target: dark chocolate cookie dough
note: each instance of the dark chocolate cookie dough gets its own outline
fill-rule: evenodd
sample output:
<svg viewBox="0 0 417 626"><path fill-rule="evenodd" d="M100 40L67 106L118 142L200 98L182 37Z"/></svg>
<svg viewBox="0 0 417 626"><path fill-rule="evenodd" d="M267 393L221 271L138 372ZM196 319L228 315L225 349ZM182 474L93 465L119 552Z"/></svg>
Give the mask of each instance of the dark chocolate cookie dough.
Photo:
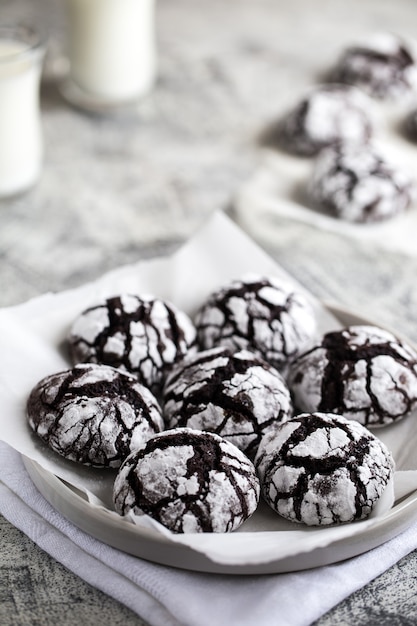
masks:
<svg viewBox="0 0 417 626"><path fill-rule="evenodd" d="M301 156L313 156L326 146L343 143L361 145L368 142L374 132L367 97L356 88L342 84L330 83L312 88L306 95L302 97L292 109L288 111L278 123L277 140L280 146L288 151Z"/></svg>
<svg viewBox="0 0 417 626"><path fill-rule="evenodd" d="M71 369L47 376L34 387L27 401L27 414L29 424L36 434L53 450L67 459L88 465L99 467L119 467L123 459L150 437L163 429L164 425L160 408L151 392L132 376L111 367L97 364L80 364Z"/></svg>
<svg viewBox="0 0 417 626"><path fill-rule="evenodd" d="M367 147L351 147L343 146L324 149L317 157L308 187L308 192L314 206L325 210L335 217L351 222L362 223L370 223L389 219L405 211L410 205L414 191L410 176L392 163L374 149Z"/></svg>
<svg viewBox="0 0 417 626"><path fill-rule="evenodd" d="M195 341L195 328L187 315L172 304L156 297L144 295L121 294L108 299L82 312L73 324L68 337L69 348L73 363L92 362L107 364L135 374L140 382L147 386L155 393L159 391L168 368L191 348Z"/></svg>
<svg viewBox="0 0 417 626"><path fill-rule="evenodd" d="M382 99L397 99L411 93L415 92L417 87L417 69L415 52L409 43L391 33L383 33L373 36L360 44L349 47L344 51L333 73L333 80L357 86L368 92L371 96Z"/></svg>
<svg viewBox="0 0 417 626"><path fill-rule="evenodd" d="M292 404L289 390L283 378L273 367L250 352L244 350L233 354L226 348L219 347L186 356L168 375L163 395L164 405L164 418L169 428L185 427L214 432L233 443L250 457L254 454L263 434L277 423L289 418L292 414Z"/></svg>
<svg viewBox="0 0 417 626"><path fill-rule="evenodd" d="M368 517L384 491L393 473L394 462L389 451L367 428L356 422L338 415L318 413L305 413L283 423L264 437L255 459L255 465L260 479L262 496L272 509L287 520L317 526L350 522Z"/></svg>
<svg viewBox="0 0 417 626"><path fill-rule="evenodd" d="M281 372L285 371L290 361L310 344L316 331L316 322L315 313L307 297L298 289L288 282L274 277L251 275L234 281L212 293L196 315L195 322L200 349L207 349L217 346L226 347L235 352L242 349L246 349L257 354Z"/></svg>
<svg viewBox="0 0 417 626"><path fill-rule="evenodd" d="M113 494L116 511L122 516L131 512L137 516L145 513L175 533L201 532L227 532L237 529L256 509L259 498L259 482L252 462L234 445L215 434L184 428L179 428L166 431L155 436L124 461L116 477Z"/></svg>
<svg viewBox="0 0 417 626"><path fill-rule="evenodd" d="M405 118L403 126L404 135L410 140L415 143L417 143L417 108L412 108L408 113Z"/></svg>
<svg viewBox="0 0 417 626"><path fill-rule="evenodd" d="M358 325L325 334L320 343L299 357L292 366L288 381L296 407L302 411L314 411L333 412L358 421L369 427L378 427L393 423L408 415L417 405L417 353L413 348L397 338L389 332L374 326Z"/></svg>

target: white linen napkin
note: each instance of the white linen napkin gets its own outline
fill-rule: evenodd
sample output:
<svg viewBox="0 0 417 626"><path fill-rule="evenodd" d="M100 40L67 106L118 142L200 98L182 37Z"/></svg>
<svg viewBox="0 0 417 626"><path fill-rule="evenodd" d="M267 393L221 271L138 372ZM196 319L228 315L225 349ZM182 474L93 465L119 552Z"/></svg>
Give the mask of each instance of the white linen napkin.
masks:
<svg viewBox="0 0 417 626"><path fill-rule="evenodd" d="M417 199L414 194L412 205L405 212L385 221L365 224L349 222L319 211L311 206L306 187L311 176L314 162L310 159L303 159L278 152L265 151L265 158L259 167L237 193L233 203L235 216L239 224L253 236L272 243L277 221L282 218L305 224L326 232L333 233L359 241L376 248L413 257L417 256L417 248L415 237L417 226ZM417 149L413 146L404 153L409 157L408 163L414 163Z"/></svg>
<svg viewBox="0 0 417 626"><path fill-rule="evenodd" d="M406 531L377 548L362 555L334 565L294 573L256 576L219 575L198 573L157 565L121 552L102 543L77 528L57 512L36 489L26 471L19 453L0 441L0 513L44 550L81 578L127 606L153 626L209 626L213 624L233 626L276 626L281 623L290 626L302 626L310 624L346 597L383 572L405 555L417 547L417 522L412 524Z"/></svg>

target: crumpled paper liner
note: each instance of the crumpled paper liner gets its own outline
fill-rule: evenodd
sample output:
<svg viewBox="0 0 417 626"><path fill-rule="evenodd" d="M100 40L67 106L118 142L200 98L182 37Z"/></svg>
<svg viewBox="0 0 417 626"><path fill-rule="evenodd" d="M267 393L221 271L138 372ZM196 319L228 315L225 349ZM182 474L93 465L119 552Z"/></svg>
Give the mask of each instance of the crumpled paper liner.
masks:
<svg viewBox="0 0 417 626"><path fill-rule="evenodd" d="M255 514L234 533L175 535L147 516L132 516L124 520L112 510L111 494L115 471L84 467L63 459L50 450L33 434L26 421L25 407L27 398L33 386L45 376L70 367L65 350L65 338L72 321L82 310L103 298L121 292L152 293L173 302L192 316L208 294L214 289L248 273L272 274L294 281L222 213L216 213L192 239L171 257L155 259L120 268L83 287L56 294L46 294L21 305L0 310L0 438L21 453L80 492L93 508L116 518L121 532L126 524L136 523L139 537L142 528L152 532L155 537L189 546L216 562L232 564L265 563L312 550L353 536L381 522L391 511L393 501L408 495L417 489L417 470L413 455L417 442L417 431L413 414L400 423L377 432L392 451L399 471L371 517L367 520L330 528L309 528L286 521L277 515L262 502ZM306 292L314 307L318 321L318 334L340 327L340 322L319 302Z"/></svg>

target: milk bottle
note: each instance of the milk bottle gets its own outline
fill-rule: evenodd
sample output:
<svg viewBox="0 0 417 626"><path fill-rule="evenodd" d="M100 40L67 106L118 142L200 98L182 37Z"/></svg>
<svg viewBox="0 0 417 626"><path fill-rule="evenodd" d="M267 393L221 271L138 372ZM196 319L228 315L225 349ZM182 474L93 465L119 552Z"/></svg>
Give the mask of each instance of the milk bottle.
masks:
<svg viewBox="0 0 417 626"><path fill-rule="evenodd" d="M71 95L76 98L77 89L82 102L82 97L95 99L98 104L116 104L131 101L145 94L152 86L155 76L156 63L154 29L154 0L66 0L68 20L68 36L69 78L73 88Z"/></svg>
<svg viewBox="0 0 417 626"><path fill-rule="evenodd" d="M43 145L39 101L39 89L44 51L43 43L36 34L28 29L19 27L0 27L0 197L8 196L25 190L35 183L41 171L43 155Z"/></svg>

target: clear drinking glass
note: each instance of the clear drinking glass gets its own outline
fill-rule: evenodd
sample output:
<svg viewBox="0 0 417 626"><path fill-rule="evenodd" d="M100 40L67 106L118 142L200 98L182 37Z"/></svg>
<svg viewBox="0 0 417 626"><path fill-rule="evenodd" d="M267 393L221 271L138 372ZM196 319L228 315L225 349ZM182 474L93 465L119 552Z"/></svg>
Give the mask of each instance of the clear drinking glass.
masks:
<svg viewBox="0 0 417 626"><path fill-rule="evenodd" d="M62 88L63 95L75 104L89 108L115 106L131 102L146 94L153 86L156 70L155 30L154 19L155 5L154 0L66 0L67 16L67 48L69 64L69 74Z"/></svg>
<svg viewBox="0 0 417 626"><path fill-rule="evenodd" d="M40 101L39 95L43 61L45 54L45 39L31 27L23 26L0 26L0 197L6 197L26 190L36 182L41 172L43 159L43 138L41 124Z"/></svg>

